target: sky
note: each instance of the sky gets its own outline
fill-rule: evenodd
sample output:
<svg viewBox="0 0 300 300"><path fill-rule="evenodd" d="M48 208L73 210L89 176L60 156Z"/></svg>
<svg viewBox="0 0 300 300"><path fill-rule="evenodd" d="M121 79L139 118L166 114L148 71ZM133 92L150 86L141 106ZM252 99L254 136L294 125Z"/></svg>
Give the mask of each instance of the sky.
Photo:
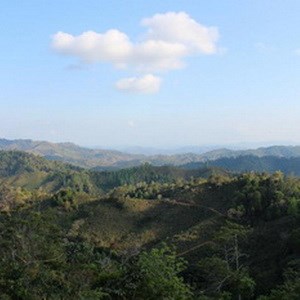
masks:
<svg viewBox="0 0 300 300"><path fill-rule="evenodd" d="M93 0L22 0L0 1L0 137L10 139L25 138L58 142L70 141L84 146L116 147L123 146L168 147L180 147L191 145L273 144L300 144L300 0L209 0L170 0L158 1L116 0L105 1Z"/></svg>

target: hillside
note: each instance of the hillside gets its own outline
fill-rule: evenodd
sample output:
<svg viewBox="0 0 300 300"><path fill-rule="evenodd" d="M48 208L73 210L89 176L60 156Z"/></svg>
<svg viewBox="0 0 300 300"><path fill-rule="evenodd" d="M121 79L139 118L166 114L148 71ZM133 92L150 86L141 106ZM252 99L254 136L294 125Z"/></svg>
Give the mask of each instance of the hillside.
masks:
<svg viewBox="0 0 300 300"><path fill-rule="evenodd" d="M151 182L126 185L115 188L103 197L88 198L77 204L72 195L63 194L34 202L8 214L0 214L0 254L2 258L0 269L0 288L6 299L26 298L29 294L32 298L93 299L238 299L262 299L267 300L288 299L297 300L300 275L299 227L300 205L300 180L287 178L277 172L273 175L246 174L233 177L223 176L213 176L209 179L193 179L167 183Z"/></svg>
<svg viewBox="0 0 300 300"><path fill-rule="evenodd" d="M0 176L5 177L21 175L25 173L44 172L73 170L79 172L80 168L62 163L54 161L49 161L39 156L29 154L25 152L17 151L0 151Z"/></svg>
<svg viewBox="0 0 300 300"><path fill-rule="evenodd" d="M18 151L0 151L0 179L1 187L9 186L9 187L21 189L31 192L37 190L44 193L54 193L64 188L69 188L79 192L87 192L91 194L96 194L101 193L101 189L91 183L89 174L83 169L72 165L54 161L50 161L36 155Z"/></svg>
<svg viewBox="0 0 300 300"><path fill-rule="evenodd" d="M12 140L0 139L0 150L6 150L4 151L14 150L23 151L34 154L42 156L49 160L57 160L87 168L99 165L104 166L108 166L113 164L119 161L124 161L131 160L134 158L132 155L123 153L117 151L103 150L95 150L81 147L76 145L72 143L52 143L44 141L20 140Z"/></svg>
<svg viewBox="0 0 300 300"><path fill-rule="evenodd" d="M96 195L107 192L116 187L127 184L136 184L142 182L149 183L153 182L164 183L168 183L180 180L188 180L192 178L208 178L214 175L223 176L227 176L234 173L239 173L252 171L257 172L268 172L273 173L277 171L281 171L288 175L300 175L300 158L259 157L253 156L242 156L235 158L224 158L212 161L193 163L187 164L179 167L171 166L154 166L147 163L139 166L120 170L108 171L102 171L102 167L97 167L91 170L87 170L73 165L55 161L50 161L42 157L24 152L14 151L0 151L0 182L16 187L20 187L28 190L39 189L46 192L54 193L64 188L70 188L80 192L84 192Z"/></svg>
<svg viewBox="0 0 300 300"><path fill-rule="evenodd" d="M122 170L108 172L108 171L87 170L73 165L55 161L50 161L42 157L24 152L18 151L0 151L0 182L11 186L24 188L29 190L38 189L48 192L56 192L64 188L70 188L80 192L85 192L91 194L99 194L106 192L115 187L126 184L135 184L141 182L149 183L153 181L161 183L166 183L181 179L186 181L192 177L196 178L201 177L206 178L214 174L226 174L226 172L216 168L203 168L195 170L184 170L180 168L169 166L156 167L149 164L145 164L138 167L130 168Z"/></svg>

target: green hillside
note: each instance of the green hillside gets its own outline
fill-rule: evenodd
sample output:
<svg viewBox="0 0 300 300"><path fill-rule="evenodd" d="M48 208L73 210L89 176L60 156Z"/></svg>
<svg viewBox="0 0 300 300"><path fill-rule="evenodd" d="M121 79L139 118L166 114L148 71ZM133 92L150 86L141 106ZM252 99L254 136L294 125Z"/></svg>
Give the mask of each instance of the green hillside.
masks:
<svg viewBox="0 0 300 300"><path fill-rule="evenodd" d="M53 161L49 161L41 157L23 152L15 151L0 151L0 181L4 184L8 184L12 186L24 188L30 190L37 189L41 189L47 192L53 192L57 191L61 188L69 187L79 191L83 190L92 191L93 187L89 182L89 176L84 170L75 166Z"/></svg>
<svg viewBox="0 0 300 300"><path fill-rule="evenodd" d="M193 177L197 178L201 177L206 178L214 174L226 174L226 172L217 168L204 168L197 170L185 170L171 166L157 167L146 164L137 167L116 171L109 172L105 171L100 172L95 170L91 171L60 162L46 160L45 158L35 155L18 151L0 151L0 182L2 186L2 195L6 195L10 199L11 194L22 202L29 198L36 190L41 194L47 193L54 194L64 189L69 189L79 194L86 194L94 197L106 193L116 187L127 184L136 184L141 182L148 183L154 182L161 183L167 183L179 180L187 180ZM13 206L13 203L8 204ZM17 189L18 191L10 189Z"/></svg>

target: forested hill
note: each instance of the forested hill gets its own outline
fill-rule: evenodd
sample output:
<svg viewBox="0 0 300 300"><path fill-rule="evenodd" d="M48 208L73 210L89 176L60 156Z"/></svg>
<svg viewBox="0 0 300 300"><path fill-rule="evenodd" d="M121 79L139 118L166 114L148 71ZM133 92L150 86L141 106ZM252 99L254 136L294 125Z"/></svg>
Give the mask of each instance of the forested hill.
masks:
<svg viewBox="0 0 300 300"><path fill-rule="evenodd" d="M47 160L42 157L24 152L14 151L0 151L0 180L13 186L29 189L41 189L48 192L55 192L63 188L70 188L80 192L86 192L90 194L97 194L105 192L115 187L127 184L136 184L140 182L144 182L148 183L152 182L167 183L178 180L188 180L191 178L207 178L213 175L225 175L250 171L259 172L272 172L281 171L288 175L300 175L300 158L259 157L253 156L242 156L235 158L224 158L207 162L191 163L180 167L170 166L154 166L148 163L135 167L112 171L98 171L97 168L89 170L60 162Z"/></svg>
<svg viewBox="0 0 300 300"><path fill-rule="evenodd" d="M218 168L213 167L209 168L205 167L197 170L185 170L181 168L170 166L157 167L147 164L132 168L110 172L106 171L87 170L82 168L60 162L47 160L43 157L19 151L0 151L0 181L15 187L19 187L31 190L34 189L40 189L49 192L56 192L61 189L65 188L69 188L79 192L85 192L91 194L100 194L120 185L129 184L135 184L141 182L149 183L153 181L161 183L171 182L177 180L187 180L194 176L196 178L201 177L206 178L215 174L226 175L226 172Z"/></svg>
<svg viewBox="0 0 300 300"><path fill-rule="evenodd" d="M272 156L267 156L259 157L251 155L246 156L241 156L234 158L222 158L205 162L193 163L188 164L181 166L184 168L191 169L195 169L207 167L217 167L225 169L234 172L248 172L252 171L257 172L266 172L273 173L277 171L280 171L288 175L295 175L300 176L300 157L295 157L287 158Z"/></svg>
<svg viewBox="0 0 300 300"><path fill-rule="evenodd" d="M69 165L62 163L54 161L49 161L39 156L29 154L25 152L17 151L0 151L0 177L8 177L12 176L21 175L25 173L44 172L55 172L71 170L77 171L81 170L80 168L69 164Z"/></svg>

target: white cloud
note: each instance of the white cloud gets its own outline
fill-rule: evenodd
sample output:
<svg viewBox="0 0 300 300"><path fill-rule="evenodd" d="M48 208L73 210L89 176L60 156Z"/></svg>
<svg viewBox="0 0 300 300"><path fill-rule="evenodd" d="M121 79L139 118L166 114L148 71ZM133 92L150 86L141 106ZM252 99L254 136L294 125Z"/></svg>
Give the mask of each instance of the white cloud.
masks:
<svg viewBox="0 0 300 300"><path fill-rule="evenodd" d="M176 12L169 12L164 14L157 14L150 18L142 19L142 25L148 27L148 36L152 39L166 41L172 43L181 43L187 47L191 52L210 54L217 53L216 43L219 37L218 29L214 27L206 27L198 23L187 14L184 12L174 13Z"/></svg>
<svg viewBox="0 0 300 300"><path fill-rule="evenodd" d="M132 93L136 93L151 94L156 93L159 91L161 84L161 79L158 77L151 74L148 74L141 77L137 77L125 78L118 81L115 85L116 89L123 91Z"/></svg>
<svg viewBox="0 0 300 300"><path fill-rule="evenodd" d="M83 61L88 63L101 62L110 62L117 66L124 63L128 58L132 50L132 46L127 35L117 30L112 29L102 34L91 31L85 32L78 36L74 36L70 34L62 32L59 32L53 36L52 45L53 49L62 54L71 55L78 57Z"/></svg>
<svg viewBox="0 0 300 300"><path fill-rule="evenodd" d="M207 55L218 53L217 43L219 36L217 27L207 27L197 22L184 12L169 12L164 14L157 14L150 18L143 19L141 24L148 29L142 40L138 42L132 42L126 34L116 29L109 30L104 33L99 33L92 31L88 31L76 36L67 33L61 32L56 33L52 38L52 46L55 51L61 54L75 56L85 63L90 63L103 62L110 63L117 68L129 68L139 72L155 72L168 71L185 67L184 58L188 56L203 54ZM128 78L123 81L128 83ZM146 76L150 80L149 74Z"/></svg>
<svg viewBox="0 0 300 300"><path fill-rule="evenodd" d="M136 45L130 59L130 64L140 71L153 72L163 71L182 68L184 64L181 59L187 55L187 50L185 46L179 43L170 43L160 40L148 40L144 42Z"/></svg>

